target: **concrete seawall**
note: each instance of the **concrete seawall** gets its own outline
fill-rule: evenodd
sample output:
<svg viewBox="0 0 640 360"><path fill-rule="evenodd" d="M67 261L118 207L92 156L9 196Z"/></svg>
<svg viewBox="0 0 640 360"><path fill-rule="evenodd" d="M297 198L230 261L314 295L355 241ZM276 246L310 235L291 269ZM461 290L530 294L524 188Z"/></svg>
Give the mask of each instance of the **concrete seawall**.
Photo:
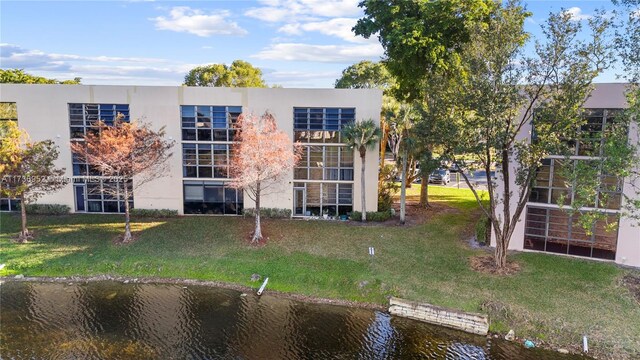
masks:
<svg viewBox="0 0 640 360"><path fill-rule="evenodd" d="M459 311L447 309L429 304L415 302L393 297L390 300L389 312L394 315L418 320L433 324L447 327L479 335L487 335L489 328L489 323L488 316L474 313L467 313Z"/></svg>

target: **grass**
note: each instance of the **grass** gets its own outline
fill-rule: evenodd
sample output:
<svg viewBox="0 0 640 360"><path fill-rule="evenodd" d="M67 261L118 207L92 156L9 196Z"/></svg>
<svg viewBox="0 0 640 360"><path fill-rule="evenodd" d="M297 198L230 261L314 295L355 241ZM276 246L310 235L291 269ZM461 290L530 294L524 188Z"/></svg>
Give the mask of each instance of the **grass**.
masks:
<svg viewBox="0 0 640 360"><path fill-rule="evenodd" d="M591 351L617 354L620 358L640 356L640 308L627 289L619 285L621 277L630 271L607 263L534 253L521 253L511 257L523 267L518 274L506 277L483 275L470 270L468 258L485 252L468 248L466 242L479 215L476 202L469 190L432 186L429 191L431 200L451 207L448 211L432 212L426 223L411 227L349 224L338 222L291 220L263 220L264 231L269 238L266 246L259 248L249 247L244 240L252 229L252 219L237 217L180 217L165 219L134 219L133 229L140 234L138 241L128 246L114 246L111 240L123 230L122 215L102 215L30 216L30 229L36 232L37 240L28 244L17 244L9 240L19 232L19 217L5 213L0 214L0 263L6 264L0 275L53 276L88 276L104 274L137 277L145 276L213 280L256 286L248 280L253 273L269 276L269 289L306 295L385 304L391 295L467 311L490 313L492 330L503 332L513 328L518 336L543 340L551 345L578 348L583 334L589 335ZM419 195L419 185L409 189L409 199ZM376 259L370 259L367 252L369 245L376 248Z"/></svg>

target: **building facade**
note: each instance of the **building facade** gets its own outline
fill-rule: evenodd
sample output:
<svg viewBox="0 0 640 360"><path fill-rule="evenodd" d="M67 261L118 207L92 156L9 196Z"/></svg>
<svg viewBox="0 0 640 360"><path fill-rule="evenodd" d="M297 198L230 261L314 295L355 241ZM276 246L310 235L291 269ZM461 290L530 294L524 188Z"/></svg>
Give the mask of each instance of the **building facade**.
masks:
<svg viewBox="0 0 640 360"><path fill-rule="evenodd" d="M574 154L567 159L565 156L549 156L540 168L524 211L517 224L509 245L509 249L521 251L535 251L613 261L625 265L640 267L640 227L637 219L619 215L624 207L625 202L639 199L640 180L636 176L622 179L600 173L603 182L615 186L607 186L606 193L601 191L590 206L579 209L583 211L601 211L607 214L607 221L600 221L588 232L578 224L578 218L571 216L557 204L562 200L566 206L571 204L575 194L557 169L567 161L588 161L602 155L601 150L608 124L615 121L615 115L628 106L625 97L625 84L597 84L591 95L584 105L584 114L586 122L579 131L574 148ZM630 144L638 144L638 123L632 123L627 137ZM532 125L528 123L520 133L519 140L531 141ZM511 176L511 188L516 190L515 176ZM515 209L517 200L512 200L511 209ZM502 213L502 205L498 204L497 213ZM495 246L495 235L492 233L492 246ZM636 171L640 170L640 164L636 164ZM499 185L497 191L501 191Z"/></svg>
<svg viewBox="0 0 640 360"><path fill-rule="evenodd" d="M296 168L285 175L261 200L262 207L291 209L293 216L343 215L355 210L360 212L360 160L342 143L341 130L345 124L370 118L379 123L382 94L380 90L314 89L283 89L130 86L50 85L0 84L0 102L16 108L17 117L1 121L18 121L18 125L27 131L33 140L51 139L59 146L60 154L56 166L65 168L70 183L60 191L46 195L37 202L68 205L73 212L106 213L123 212L125 199L121 195L103 191L106 187L118 186L72 154L69 144L81 141L85 133L97 131L95 124L99 119L110 125L118 116L124 121L140 120L151 123L154 129L165 128L167 138L175 141L168 174L136 190L131 201L134 208L176 210L181 214L240 215L245 207L254 208L253 201L241 191L228 187L228 170L237 117L244 112L259 115L267 111L274 115L280 128L302 145L304 152L302 159ZM377 172L379 155L377 151L369 151L366 158L366 193L367 211L377 211ZM16 200L2 199L1 210L16 210Z"/></svg>

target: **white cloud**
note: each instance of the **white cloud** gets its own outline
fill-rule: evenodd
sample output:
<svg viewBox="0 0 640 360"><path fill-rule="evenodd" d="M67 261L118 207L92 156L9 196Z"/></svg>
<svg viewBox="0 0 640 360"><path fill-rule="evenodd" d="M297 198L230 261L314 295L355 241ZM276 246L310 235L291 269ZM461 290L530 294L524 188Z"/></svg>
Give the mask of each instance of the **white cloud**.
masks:
<svg viewBox="0 0 640 360"><path fill-rule="evenodd" d="M348 42L364 43L367 42L377 42L377 38L374 36L368 39L358 36L353 33L352 28L356 25L358 18L334 18L329 20L303 23L292 23L286 24L278 29L278 31L291 35L301 35L305 32L318 32L325 35L336 37Z"/></svg>
<svg viewBox="0 0 640 360"><path fill-rule="evenodd" d="M565 10L565 13L568 13L573 21L579 21L588 19L592 18L592 16L587 14L582 13L582 9L578 7L572 7L570 8Z"/></svg>
<svg viewBox="0 0 640 360"><path fill-rule="evenodd" d="M0 65L4 68L20 68L31 74L60 79L70 79L76 77L81 77L84 84L110 84L167 85L179 85L187 71L200 64L189 64L172 62L164 59L150 58L103 56L88 56L72 54L47 53L40 50L25 49L17 45L0 43Z"/></svg>
<svg viewBox="0 0 640 360"><path fill-rule="evenodd" d="M245 16L252 17L263 21L272 22L296 22L313 20L319 17L342 17L360 15L362 11L358 6L359 0L265 0L260 1L264 6L250 9L245 12Z"/></svg>
<svg viewBox="0 0 640 360"><path fill-rule="evenodd" d="M162 16L148 19L155 22L156 29L161 30L168 30L178 32L185 32L197 35L203 37L208 37L212 35L245 35L249 32L242 28L235 22L226 20L231 15L229 11L223 10L208 13L208 14L198 9L192 9L189 7L181 6L172 8L169 13L169 18Z"/></svg>
<svg viewBox="0 0 640 360"><path fill-rule="evenodd" d="M632 11L630 17L635 18L640 18L640 7L638 8L634 11Z"/></svg>
<svg viewBox="0 0 640 360"><path fill-rule="evenodd" d="M341 45L316 45L297 43L281 43L274 44L251 57L267 60L301 61L322 62L353 63L365 59L370 59L377 60L384 53L381 45L377 43L345 46Z"/></svg>

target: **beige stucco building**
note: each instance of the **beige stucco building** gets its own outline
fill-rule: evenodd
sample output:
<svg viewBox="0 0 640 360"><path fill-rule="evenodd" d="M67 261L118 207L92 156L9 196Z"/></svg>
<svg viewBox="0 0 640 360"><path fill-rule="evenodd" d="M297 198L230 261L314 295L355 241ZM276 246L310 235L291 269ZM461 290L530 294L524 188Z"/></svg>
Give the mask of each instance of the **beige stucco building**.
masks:
<svg viewBox="0 0 640 360"><path fill-rule="evenodd" d="M614 231L605 231L603 222L596 223L592 234L588 234L565 212L559 209L558 201L564 193L566 197L565 204L569 205L574 194L563 184L564 180L554 170L561 162L566 161L564 156L550 156L543 164L539 171L531 194L509 244L509 249L523 251L537 251L614 261L619 264L640 267L640 227L637 220L624 215L620 217L618 225ZM589 131L592 135L604 132L608 122L614 118L616 111L628 107L625 97L625 84L597 84L584 106L587 123L581 131ZM595 207L580 209L586 211L603 211L609 214L609 222L617 222L619 214L627 201L639 200L640 181L636 175L622 179L611 178L606 181L617 182L616 191L608 191L606 204L596 199ZM585 146L578 140L575 155L569 158L574 161L582 161L598 155L592 153L595 147ZM632 144L638 144L639 131L637 123L631 123L628 141ZM527 124L520 133L519 140L531 141L532 124ZM516 189L515 176L511 176L511 189ZM502 214L502 205L498 204L497 214ZM517 200L512 200L511 209L515 209ZM495 246L495 235L492 233L492 246ZM502 189L498 185L497 194L501 193ZM640 170L640 164L637 164L636 173Z"/></svg>
<svg viewBox="0 0 640 360"><path fill-rule="evenodd" d="M26 130L33 140L53 139L61 151L56 166L66 168L66 176L73 181L60 191L41 197L39 203L66 204L75 212L122 212L123 198L101 195L101 187L111 186L89 166L73 158L69 145L90 130L98 118L110 122L119 114L132 121L137 119L152 123L154 128L166 127L166 137L176 141L168 174L134 191L133 202L135 208L178 210L178 214L208 214L231 215L241 214L243 208L253 208L253 202L247 195L226 186L230 149L233 138L233 122L242 111L261 114L268 110L277 120L279 128L304 145L304 156L297 168L286 174L271 192L262 198L262 207L291 209L294 216L342 215L354 210L361 211L360 159L340 141L340 128L349 122L371 119L379 123L382 94L380 90L249 88L230 88L131 86L52 85L0 84L0 102L16 103L18 125ZM366 160L366 202L368 211L377 211L377 189L378 151L369 151ZM16 205L13 201L2 199L2 210L9 210Z"/></svg>

